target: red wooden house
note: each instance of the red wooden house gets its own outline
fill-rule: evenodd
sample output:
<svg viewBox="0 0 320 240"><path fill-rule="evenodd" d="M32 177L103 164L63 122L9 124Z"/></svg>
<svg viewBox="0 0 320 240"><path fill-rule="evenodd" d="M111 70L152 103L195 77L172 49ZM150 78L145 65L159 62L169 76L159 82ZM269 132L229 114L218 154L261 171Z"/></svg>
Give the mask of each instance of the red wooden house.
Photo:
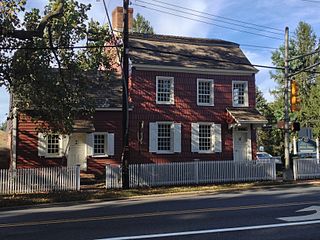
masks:
<svg viewBox="0 0 320 240"><path fill-rule="evenodd" d="M205 160L248 160L255 159L256 145L256 128L268 122L255 109L255 75L257 71L250 63L240 48L238 44L221 40L158 35L131 34L129 40L130 50L131 74L129 86L130 105L129 118L129 131L130 163L189 161L196 159ZM63 136L51 135L44 137L41 133L37 133L36 128L27 117L16 114L11 124L12 142L12 157L11 166L20 168L44 166L81 164L83 171L102 174L106 163L120 163L122 147L121 112L121 81L115 78L104 80L108 82L105 94L97 93L97 97L101 100L91 121L80 121L75 125L74 132L71 136ZM113 14L113 27L121 31L122 8L116 8ZM70 140L70 146L66 150L66 143ZM66 158L62 158L62 152L66 152Z"/></svg>

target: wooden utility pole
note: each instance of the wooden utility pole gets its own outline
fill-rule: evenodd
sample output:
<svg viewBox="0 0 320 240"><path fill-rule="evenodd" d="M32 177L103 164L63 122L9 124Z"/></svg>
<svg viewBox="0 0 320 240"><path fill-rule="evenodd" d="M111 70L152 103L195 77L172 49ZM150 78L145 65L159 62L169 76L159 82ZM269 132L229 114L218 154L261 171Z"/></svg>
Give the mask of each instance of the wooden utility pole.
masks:
<svg viewBox="0 0 320 240"><path fill-rule="evenodd" d="M129 188L129 131L129 117L128 94L128 90L129 68L128 50L129 34L129 15L128 17L129 0L123 0L123 76L124 80L123 82L122 105L122 111L123 115L122 117L123 139L122 165L122 182L124 190Z"/></svg>
<svg viewBox="0 0 320 240"><path fill-rule="evenodd" d="M285 62L285 70L284 74L285 86L284 100L285 104L284 131L284 141L285 165L285 169L283 175L283 179L286 180L291 180L293 179L293 175L290 166L290 153L289 149L290 135L289 123L290 119L289 117L290 101L290 88L289 67L289 57L288 59L289 51L289 29L287 26L285 29L285 54L284 58Z"/></svg>

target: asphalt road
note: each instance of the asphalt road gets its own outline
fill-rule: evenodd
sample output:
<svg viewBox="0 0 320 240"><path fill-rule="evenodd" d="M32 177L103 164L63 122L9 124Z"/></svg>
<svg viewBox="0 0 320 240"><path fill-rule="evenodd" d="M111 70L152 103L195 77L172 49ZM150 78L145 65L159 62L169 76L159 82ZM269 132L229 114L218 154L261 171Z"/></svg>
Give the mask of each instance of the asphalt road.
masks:
<svg viewBox="0 0 320 240"><path fill-rule="evenodd" d="M108 240L133 239L228 239L247 240L254 239L264 240L273 239L313 239L318 240L320 232L320 187L310 186L300 186L292 188L275 188L214 194L207 193L176 196L159 196L129 200L124 200L84 204L67 204L54 206L26 208L7 211L0 211L0 240L15 239L23 240L34 239L58 240L69 239L104 239ZM303 209L306 211L296 212Z"/></svg>

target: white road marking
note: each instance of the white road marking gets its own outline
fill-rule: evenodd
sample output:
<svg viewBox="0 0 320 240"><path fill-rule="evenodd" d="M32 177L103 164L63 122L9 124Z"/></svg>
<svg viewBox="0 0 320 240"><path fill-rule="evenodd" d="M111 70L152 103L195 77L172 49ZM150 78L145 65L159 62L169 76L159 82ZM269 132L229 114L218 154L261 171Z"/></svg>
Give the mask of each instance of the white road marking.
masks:
<svg viewBox="0 0 320 240"><path fill-rule="evenodd" d="M307 208L306 208L296 211L297 212L315 211L316 211L315 213L308 215L299 216L287 217L279 218L277 219L289 222L302 221L307 221L316 220L320 219L320 206L311 206Z"/></svg>
<svg viewBox="0 0 320 240"><path fill-rule="evenodd" d="M314 221L297 222L287 223L274 224L264 225L248 226L240 227L228 228L203 230L193 231L177 232L167 233L151 234L147 235L127 236L117 237L98 239L101 240L125 240L146 239L156 238L169 237L184 236L195 235L206 234L215 233L237 232L235 231L257 230L262 229L277 228L295 226L309 225L316 224L320 224L320 220L316 220Z"/></svg>

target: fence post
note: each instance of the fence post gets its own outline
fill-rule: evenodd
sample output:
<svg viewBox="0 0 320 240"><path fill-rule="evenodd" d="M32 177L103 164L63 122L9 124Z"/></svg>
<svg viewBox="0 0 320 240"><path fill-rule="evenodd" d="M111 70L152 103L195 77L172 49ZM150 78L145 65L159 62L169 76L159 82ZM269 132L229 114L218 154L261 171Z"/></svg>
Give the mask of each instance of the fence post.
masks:
<svg viewBox="0 0 320 240"><path fill-rule="evenodd" d="M80 189L80 165L78 165L80 164L76 165L76 190L79 191Z"/></svg>
<svg viewBox="0 0 320 240"><path fill-rule="evenodd" d="M194 172L195 180L195 184L199 184L199 159L194 159Z"/></svg>
<svg viewBox="0 0 320 240"><path fill-rule="evenodd" d="M295 158L293 161L293 166L294 180L297 180L297 172L298 174L297 169L297 161Z"/></svg>

